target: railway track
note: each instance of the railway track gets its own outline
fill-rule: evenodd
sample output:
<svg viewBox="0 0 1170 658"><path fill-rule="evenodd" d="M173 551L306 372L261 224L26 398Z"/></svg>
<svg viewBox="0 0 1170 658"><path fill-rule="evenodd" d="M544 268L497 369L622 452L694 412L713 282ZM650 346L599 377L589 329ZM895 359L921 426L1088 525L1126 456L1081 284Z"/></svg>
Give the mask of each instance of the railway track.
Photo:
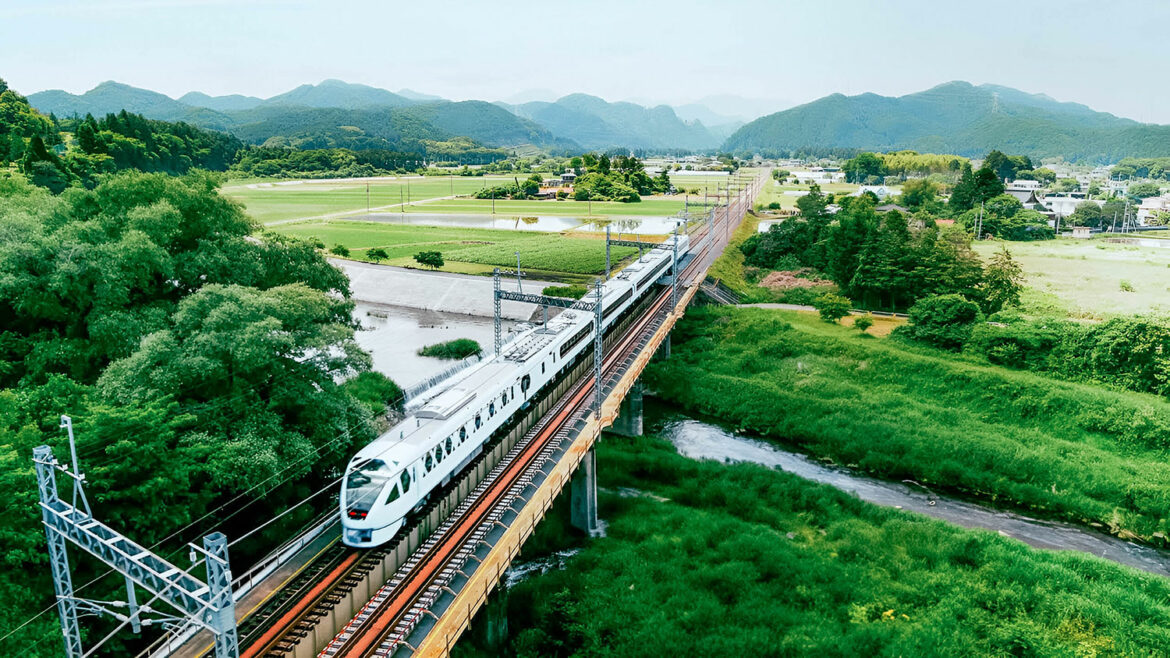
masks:
<svg viewBox="0 0 1170 658"><path fill-rule="evenodd" d="M328 657L351 656L389 656L402 644L432 603L445 591L479 544L531 481L533 467L540 468L568 436L572 427L590 408L594 377L583 377L529 433L449 518L320 654ZM604 379L612 378L641 344L641 339L661 322L671 297L668 290L660 294L641 317L604 359L602 371ZM719 234L715 231L679 276L685 278L706 270ZM741 200L725 211L724 228L734 212L739 217L745 201ZM695 232L700 239L708 236Z"/></svg>
<svg viewBox="0 0 1170 658"><path fill-rule="evenodd" d="M593 376L582 377L529 431L482 482L448 517L319 655L326 656L389 656L406 638L426 609L440 594L515 498L531 483L531 468L544 462L569 435L571 427L591 409ZM259 610L241 623L240 633L243 658L290 656L295 644L378 564L392 548L352 550L335 541ZM669 311L670 291L664 290L604 358L602 373L608 380L638 347L648 328L652 332ZM703 244L680 274L680 284L692 282L695 274L705 272L716 253L712 248L722 233L729 235L731 216L743 217L744 198L725 208L722 223L717 216L711 227L705 225L691 235Z"/></svg>

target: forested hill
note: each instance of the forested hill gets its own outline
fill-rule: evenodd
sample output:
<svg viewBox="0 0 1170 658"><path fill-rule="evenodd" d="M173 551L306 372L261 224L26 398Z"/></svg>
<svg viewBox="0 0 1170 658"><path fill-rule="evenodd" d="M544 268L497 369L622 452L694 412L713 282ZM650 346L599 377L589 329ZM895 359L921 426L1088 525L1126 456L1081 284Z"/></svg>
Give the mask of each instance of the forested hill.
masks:
<svg viewBox="0 0 1170 658"><path fill-rule="evenodd" d="M530 144L555 150L579 149L577 144L491 103L476 101L415 101L385 90L328 79L318 85L305 85L265 100L242 96L213 97L194 91L177 100L155 92L113 82L106 82L79 96L55 89L30 95L29 102L43 112L65 117L117 113L123 109L155 119L187 122L197 126L228 132L248 143L303 148L347 147L426 151L422 143L465 137L490 147L512 147ZM200 107L189 103L204 103L208 107Z"/></svg>
<svg viewBox="0 0 1170 658"><path fill-rule="evenodd" d="M649 108L626 102L611 103L597 97L584 94L573 94L552 102L535 101L518 105L501 105L519 116L532 120L556 134L574 141L586 148L601 149L616 146L649 149L678 149L703 150L716 148L721 140L699 121L685 122L678 117L673 109L665 105Z"/></svg>
<svg viewBox="0 0 1170 658"><path fill-rule="evenodd" d="M1114 162L1126 156L1153 157L1170 155L1170 126L1143 124L1091 109L1081 104L1058 102L1046 96L1029 94L1008 87L951 82L917 93L894 98L870 94L847 97L838 93L795 108L762 117L738 129L723 145L724 150L781 154L802 149L851 148L877 151L910 150L975 156L997 149L1039 157L1060 156L1074 161Z"/></svg>

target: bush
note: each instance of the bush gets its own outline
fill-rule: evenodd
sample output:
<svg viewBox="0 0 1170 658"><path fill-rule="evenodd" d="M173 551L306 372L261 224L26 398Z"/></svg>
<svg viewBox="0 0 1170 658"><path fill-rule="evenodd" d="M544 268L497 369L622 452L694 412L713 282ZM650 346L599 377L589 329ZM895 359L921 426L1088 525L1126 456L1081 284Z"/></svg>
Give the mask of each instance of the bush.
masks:
<svg viewBox="0 0 1170 658"><path fill-rule="evenodd" d="M337 244L331 250L330 248L330 253L347 259L350 255L350 250L346 246L341 244Z"/></svg>
<svg viewBox="0 0 1170 658"><path fill-rule="evenodd" d="M388 407L401 410L403 401L401 388L393 381L381 373L373 371L366 371L344 382L343 388L376 416L384 414Z"/></svg>
<svg viewBox="0 0 1170 658"><path fill-rule="evenodd" d="M385 249L378 247L366 250L366 257L376 262L379 261L388 259L389 255Z"/></svg>
<svg viewBox="0 0 1170 658"><path fill-rule="evenodd" d="M863 333L867 332L867 330L873 326L874 322L873 316L870 314L865 314L867 315L857 317L854 321L853 326L859 331Z"/></svg>
<svg viewBox="0 0 1170 658"><path fill-rule="evenodd" d="M575 284L566 286L548 286L543 289L542 294L546 296L576 299L580 299L591 291L585 285Z"/></svg>
<svg viewBox="0 0 1170 658"><path fill-rule="evenodd" d="M848 298L832 293L826 292L817 297L814 301L814 306L817 310L822 320L833 323L848 315L853 303Z"/></svg>
<svg viewBox="0 0 1170 658"><path fill-rule="evenodd" d="M426 346L418 350L418 355L423 356L453 360L463 359L482 352L480 345L472 339L461 338L433 345Z"/></svg>
<svg viewBox="0 0 1170 658"><path fill-rule="evenodd" d="M960 350L970 337L974 323L980 318L980 310L976 304L957 294L927 297L917 302L909 311L909 324L899 329L908 337L943 349Z"/></svg>
<svg viewBox="0 0 1170 658"><path fill-rule="evenodd" d="M424 251L414 254L414 260L421 265L430 267L433 269L441 268L445 263L441 253L437 251Z"/></svg>
<svg viewBox="0 0 1170 658"><path fill-rule="evenodd" d="M1134 292L1135 290L1134 286L1127 280L1121 280L1119 285L1121 291L1126 292Z"/></svg>

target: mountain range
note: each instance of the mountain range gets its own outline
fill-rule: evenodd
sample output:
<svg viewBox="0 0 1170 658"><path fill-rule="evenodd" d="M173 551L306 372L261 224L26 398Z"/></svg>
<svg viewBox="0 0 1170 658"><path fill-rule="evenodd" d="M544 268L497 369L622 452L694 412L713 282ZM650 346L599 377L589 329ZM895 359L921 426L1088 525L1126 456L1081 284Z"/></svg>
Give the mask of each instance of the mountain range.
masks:
<svg viewBox="0 0 1170 658"><path fill-rule="evenodd" d="M30 104L43 112L67 116L127 111L162 120L184 121L206 128L231 132L246 142L261 144L278 137L278 143L304 146L308 143L393 148L404 147L403 134L438 140L464 135L491 147L515 147L525 145L567 150L621 148L714 150L739 124L708 127L698 120L682 121L669 106L645 107L631 103L611 103L593 96L574 94L552 102L535 101L516 105L478 101L451 101L407 89L396 93L380 88L327 79L316 85L307 84L266 99L241 95L213 96L194 90L178 98L108 80L79 96L55 89L29 95Z"/></svg>
<svg viewBox="0 0 1170 658"><path fill-rule="evenodd" d="M556 99L519 102L452 101L403 88L399 92L328 79L316 85L304 85L267 99L241 95L213 96L194 91L177 98L111 81L78 95L54 89L29 95L30 104L43 112L66 116L128 111L163 120L188 122L198 126L229 132L248 143L289 145L298 147L411 148L421 141L468 137L487 146L512 148L529 145L559 152L613 147L651 150L727 151L776 155L831 149L904 150L980 156L992 149L1038 157L1060 156L1070 160L1109 162L1128 156L1149 157L1170 156L1170 126L1144 124L1086 107L1002 86L951 82L901 97L835 94L740 124L734 116L752 116L763 101L717 96L677 107L608 101L582 93Z"/></svg>
<svg viewBox="0 0 1170 658"><path fill-rule="evenodd" d="M1170 155L1170 126L1140 123L1074 103L1060 102L1042 94L1031 94L1007 87L955 81L901 97L886 97L870 93L853 96L834 94L812 102L756 119L740 128L722 145L725 150L782 154L793 151L838 148L879 151L904 150L979 156L993 149L1039 157L1059 156L1071 160L1112 162L1126 156L1153 157Z"/></svg>

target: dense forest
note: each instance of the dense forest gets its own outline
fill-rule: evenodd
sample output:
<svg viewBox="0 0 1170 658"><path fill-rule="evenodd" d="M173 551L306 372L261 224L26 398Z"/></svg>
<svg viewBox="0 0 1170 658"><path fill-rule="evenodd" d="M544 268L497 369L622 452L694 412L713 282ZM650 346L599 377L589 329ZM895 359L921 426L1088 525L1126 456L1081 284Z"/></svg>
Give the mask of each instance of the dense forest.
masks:
<svg viewBox="0 0 1170 658"><path fill-rule="evenodd" d="M343 385L337 382L369 369L370 358L356 346L347 279L309 243L290 238L256 234L257 226L237 205L219 195L213 176L127 172L108 175L92 190L74 187L57 196L14 178L0 179L0 463L0 535L5 536L4 568L0 573L0 605L14 619L28 619L51 602L51 589L36 508L31 448L47 442L65 459L58 415L72 415L91 497L105 521L182 564L184 543L217 528L237 538L327 483L356 447L375 436L375 419L397 391L387 379L368 373ZM233 558L245 565L320 510L309 504L232 549ZM36 647L20 655L56 655L60 649L56 618L46 614L11 638L7 646ZM79 593L97 598L120 583L99 581ZM87 561L74 583L86 583L100 573Z"/></svg>
<svg viewBox="0 0 1170 658"><path fill-rule="evenodd" d="M868 94L848 97L837 93L812 102L760 118L738 129L723 145L724 150L782 156L797 150L848 148L878 151L912 150L975 156L995 146L1035 157L1062 157L1070 161L1115 162L1125 157L1170 157L1170 126L1144 124L1089 109L1083 105L1057 102L1049 98L995 85L974 86L965 82L950 82L925 91L894 98Z"/></svg>

